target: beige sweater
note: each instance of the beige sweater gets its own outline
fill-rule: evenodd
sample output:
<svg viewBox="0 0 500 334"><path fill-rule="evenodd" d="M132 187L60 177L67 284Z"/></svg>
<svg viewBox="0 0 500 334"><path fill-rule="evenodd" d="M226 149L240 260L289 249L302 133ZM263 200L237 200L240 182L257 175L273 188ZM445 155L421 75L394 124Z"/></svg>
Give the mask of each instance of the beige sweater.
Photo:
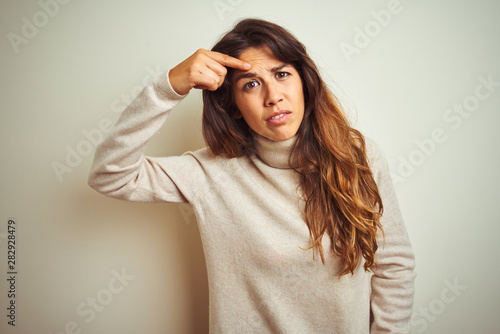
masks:
<svg viewBox="0 0 500 334"><path fill-rule="evenodd" d="M145 88L123 113L111 133L97 149L89 178L89 185L105 195L124 200L147 202L190 202L194 208L203 244L209 280L210 333L354 333L409 333L414 291L414 258L385 161L376 145L368 140L369 160L384 203L385 210L382 221L386 236L384 248L381 241L376 256L378 269L373 268L373 274L364 272L361 262L353 276L347 275L337 279L342 265L331 250L329 237L323 239L326 265L322 264L317 253L313 262L312 250L302 250L310 245L309 232L304 220L302 211L304 204L297 192L297 175L287 164L290 147L295 138L282 142L274 142L258 135L254 136L259 155L228 159L211 155L206 148L172 157L144 157L143 151L148 141L162 126L170 111L182 98L169 85L167 72Z"/></svg>

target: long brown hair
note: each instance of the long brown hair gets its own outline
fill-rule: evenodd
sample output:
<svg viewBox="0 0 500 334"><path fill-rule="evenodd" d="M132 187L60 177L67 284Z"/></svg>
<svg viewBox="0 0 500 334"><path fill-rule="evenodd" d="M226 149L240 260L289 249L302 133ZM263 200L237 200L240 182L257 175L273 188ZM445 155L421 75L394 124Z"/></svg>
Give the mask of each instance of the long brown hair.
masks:
<svg viewBox="0 0 500 334"><path fill-rule="evenodd" d="M353 274L362 257L365 258L364 269L368 270L372 265L376 265L375 259L377 231L382 231L380 220L383 210L382 200L367 161L365 139L359 131L351 127L338 101L323 81L314 63L308 55L304 46L290 33L278 25L260 19L246 19L241 21L211 49L237 58L246 48L267 46L278 60L292 64L301 76L303 86L305 105L304 118L298 130L291 156L297 159L294 169L299 173L305 202L305 215L310 234L311 246L306 249L317 248L324 264L322 238L325 233L331 238L333 252L342 259L345 267L340 276L349 273ZM255 153L254 143L249 128L244 119L235 117L238 109L234 100L231 84L231 68L228 73L222 86L215 91L203 90L203 135L209 150L216 155L225 155L229 158L238 157Z"/></svg>

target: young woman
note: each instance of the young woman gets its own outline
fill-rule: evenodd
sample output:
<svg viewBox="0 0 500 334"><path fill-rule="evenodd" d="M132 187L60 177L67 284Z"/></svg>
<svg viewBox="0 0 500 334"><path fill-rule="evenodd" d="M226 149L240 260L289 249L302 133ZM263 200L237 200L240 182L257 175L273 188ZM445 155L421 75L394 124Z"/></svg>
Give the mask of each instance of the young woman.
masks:
<svg viewBox="0 0 500 334"><path fill-rule="evenodd" d="M376 145L350 126L337 101L324 83L303 45L282 27L262 20L247 19L240 22L210 50L200 50L147 86L123 113L109 136L97 149L89 180L90 186L103 194L124 200L150 202L188 202L192 204L198 221L208 269L210 298L210 332L219 333L409 333L413 301L414 257L397 202L385 160ZM178 156L161 158L145 157L143 151L148 141L164 123L170 111L193 88L203 89L203 134L208 148Z"/></svg>

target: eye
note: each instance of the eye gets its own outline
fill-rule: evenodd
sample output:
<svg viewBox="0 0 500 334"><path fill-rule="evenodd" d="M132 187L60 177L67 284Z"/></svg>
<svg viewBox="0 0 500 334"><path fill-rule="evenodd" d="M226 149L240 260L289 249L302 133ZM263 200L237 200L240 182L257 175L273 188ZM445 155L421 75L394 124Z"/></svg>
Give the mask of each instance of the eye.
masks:
<svg viewBox="0 0 500 334"><path fill-rule="evenodd" d="M277 72L275 76L277 77L275 78L282 79L283 79L289 76L291 74L288 72Z"/></svg>
<svg viewBox="0 0 500 334"><path fill-rule="evenodd" d="M243 88L245 89L243 90L249 90L254 88L258 86L260 84L257 81L253 80L254 81L250 81L245 84Z"/></svg>

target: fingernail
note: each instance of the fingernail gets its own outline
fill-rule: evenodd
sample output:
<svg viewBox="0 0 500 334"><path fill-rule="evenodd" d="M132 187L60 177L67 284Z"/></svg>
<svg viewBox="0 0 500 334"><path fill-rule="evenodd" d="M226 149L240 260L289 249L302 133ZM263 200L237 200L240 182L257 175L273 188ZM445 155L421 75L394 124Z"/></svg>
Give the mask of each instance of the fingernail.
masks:
<svg viewBox="0 0 500 334"><path fill-rule="evenodd" d="M249 69L251 68L251 64L250 64L246 62L244 64L244 68Z"/></svg>

